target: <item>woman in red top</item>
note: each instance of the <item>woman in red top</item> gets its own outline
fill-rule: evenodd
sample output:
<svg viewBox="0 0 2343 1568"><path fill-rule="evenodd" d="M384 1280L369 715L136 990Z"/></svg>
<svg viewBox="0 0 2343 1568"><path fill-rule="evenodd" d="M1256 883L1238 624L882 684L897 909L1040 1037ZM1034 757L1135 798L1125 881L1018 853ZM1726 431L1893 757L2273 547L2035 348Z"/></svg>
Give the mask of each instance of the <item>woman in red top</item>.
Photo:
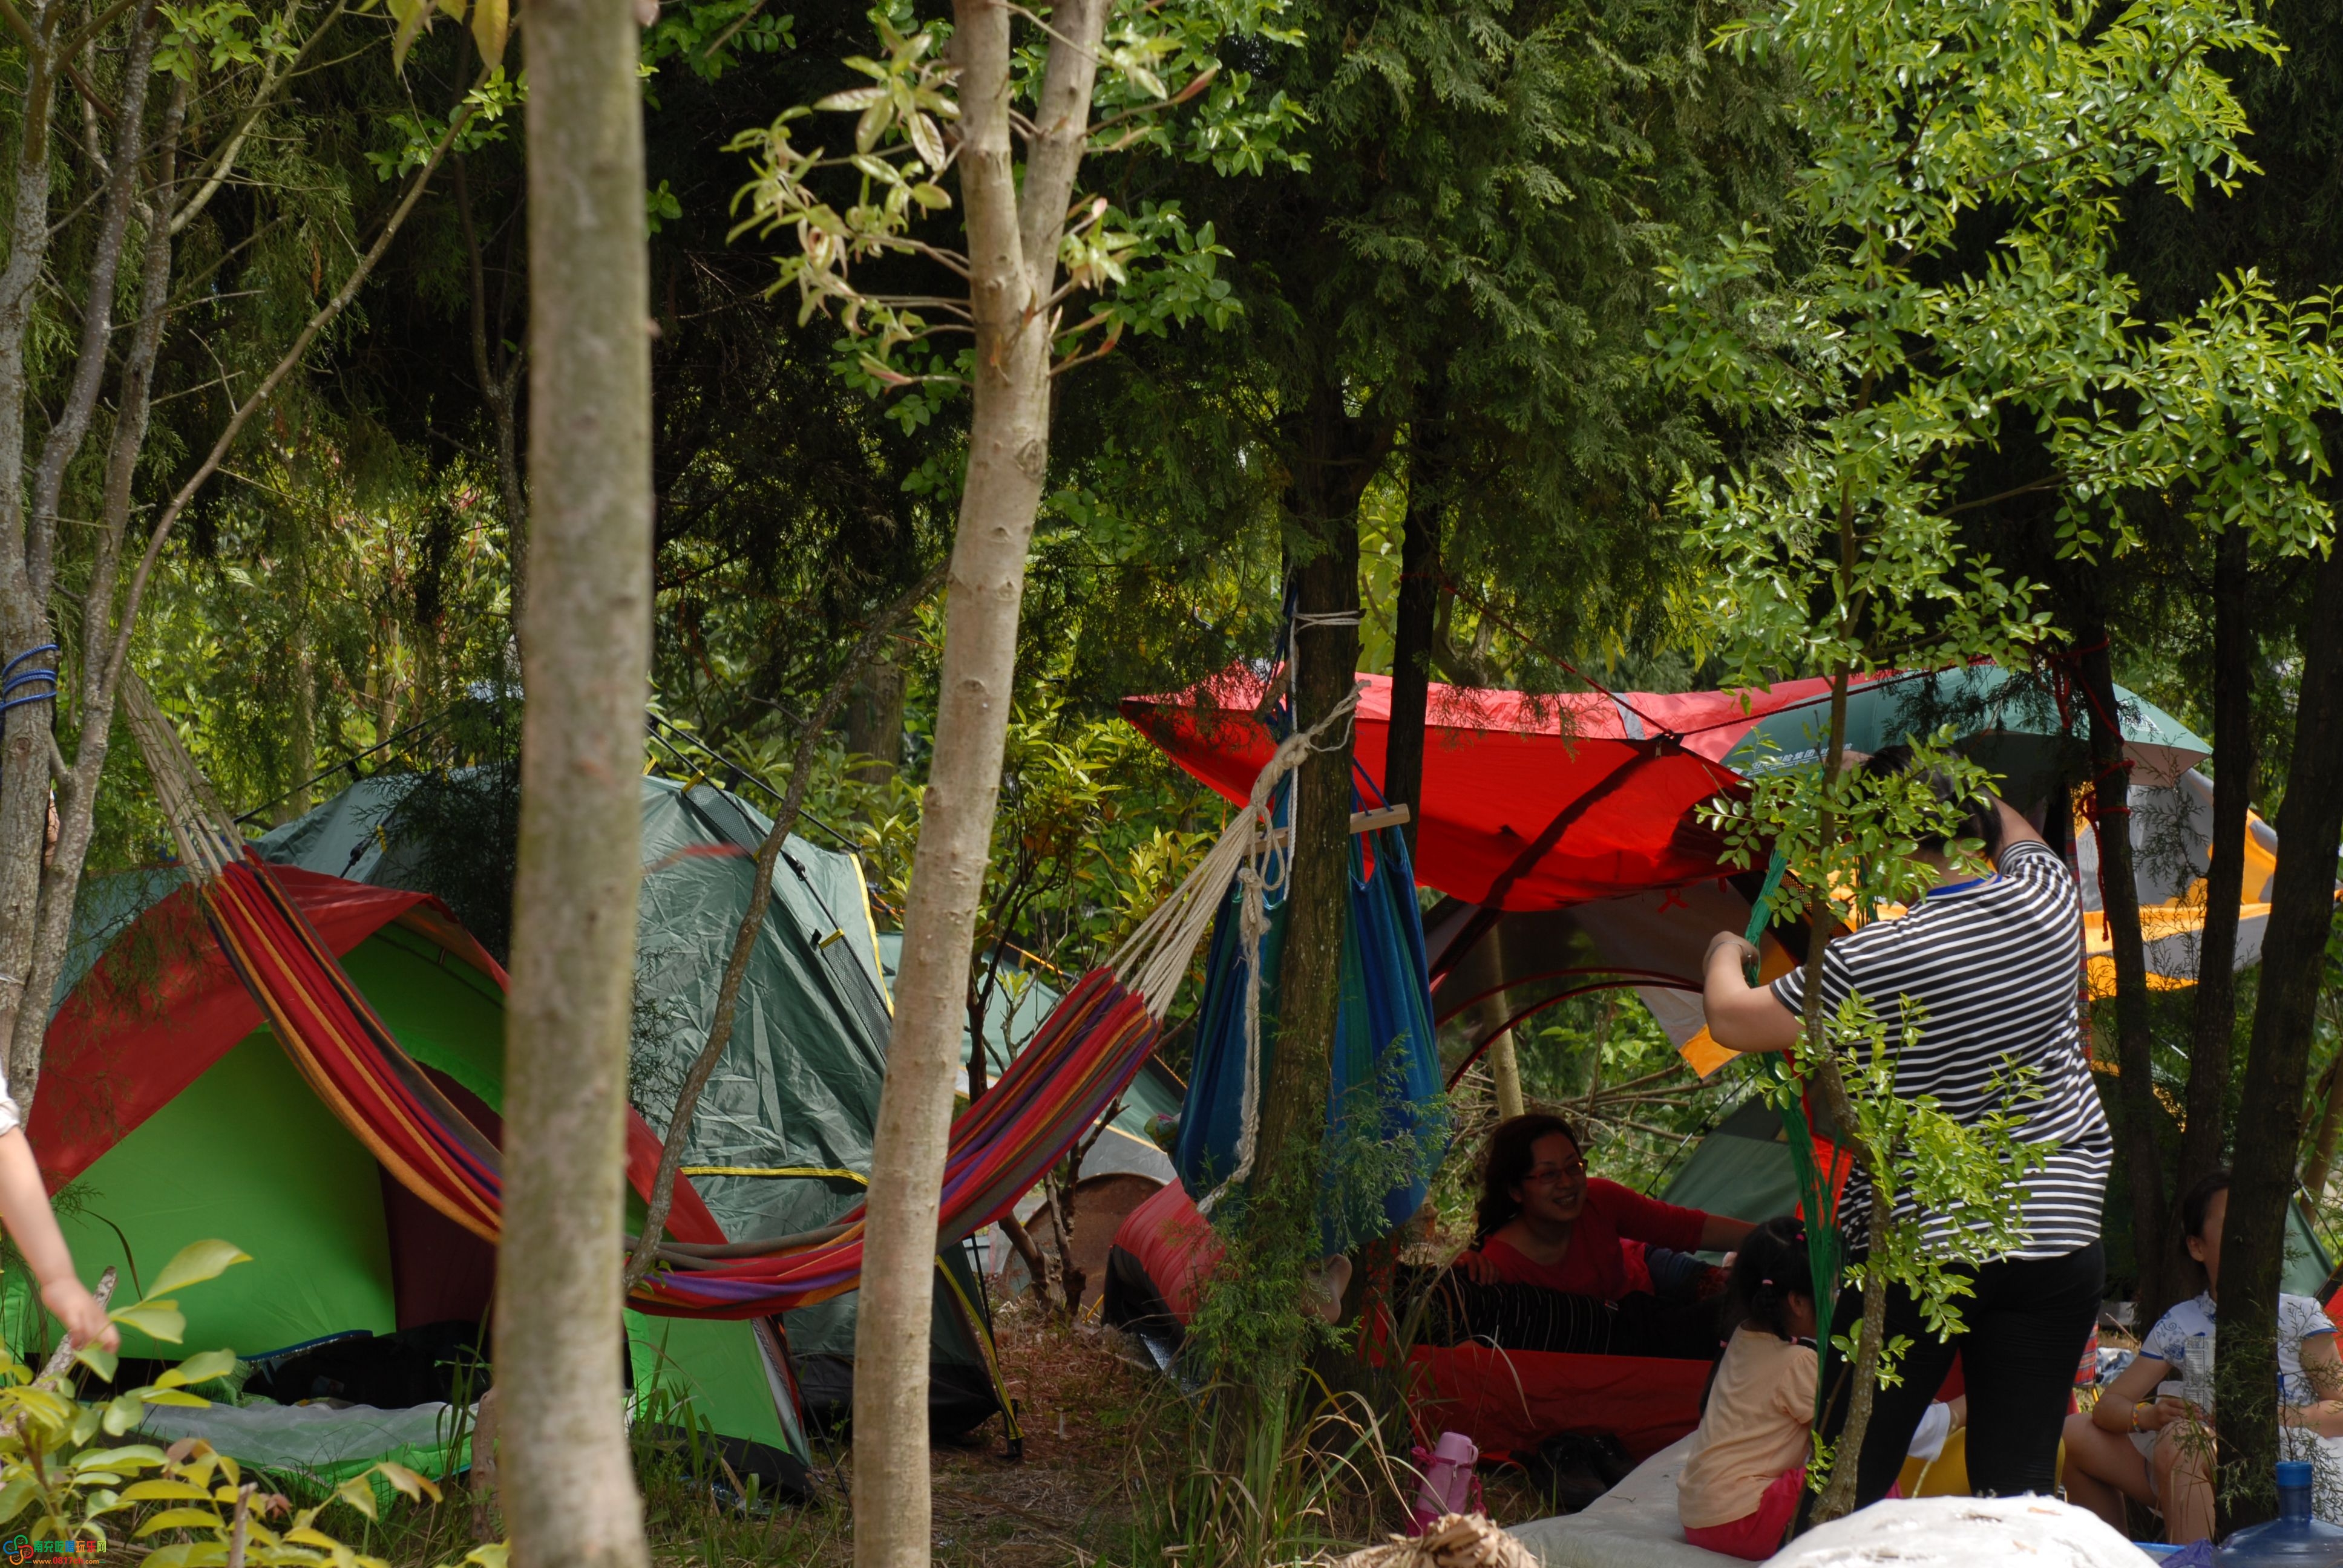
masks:
<svg viewBox="0 0 2343 1568"><path fill-rule="evenodd" d="M1570 1123L1553 1115L1528 1114L1503 1121L1490 1135L1473 1248L1457 1258L1456 1270L1477 1283L1531 1283L1568 1293L1617 1302L1629 1292L1629 1263L1622 1242L1636 1241L1684 1252L1734 1250L1753 1228L1750 1222L1664 1203L1590 1174Z"/></svg>

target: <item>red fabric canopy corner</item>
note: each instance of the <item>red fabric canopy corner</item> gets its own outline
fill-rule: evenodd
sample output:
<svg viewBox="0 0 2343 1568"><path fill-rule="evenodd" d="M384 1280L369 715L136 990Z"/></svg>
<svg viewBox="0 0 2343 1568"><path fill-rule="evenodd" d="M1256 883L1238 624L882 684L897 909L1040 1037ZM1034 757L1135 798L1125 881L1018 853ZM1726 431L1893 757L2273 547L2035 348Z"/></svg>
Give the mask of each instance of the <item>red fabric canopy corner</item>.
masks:
<svg viewBox="0 0 2343 1568"><path fill-rule="evenodd" d="M115 939L50 1022L44 1048L44 1066L27 1131L52 1192L70 1181L176 1096L264 1021L263 1014L211 934L192 887L182 885L144 912ZM504 970L437 900L419 893L375 887L279 864L267 871L337 959L394 921L407 926L507 985ZM719 1243L727 1239L687 1179L678 1177L669 1228L679 1241ZM656 1173L662 1145L639 1115L628 1111L628 1177L638 1194L648 1194Z"/></svg>
<svg viewBox="0 0 2343 1568"><path fill-rule="evenodd" d="M1632 891L1684 886L1717 877L1725 841L1697 818L1701 805L1741 790L1741 778L1720 760L1761 717L1814 696L1827 682L1796 681L1762 691L1532 695L1431 685L1414 868L1418 882L1468 902L1510 911L1556 909ZM1122 715L1192 775L1240 805L1275 744L1255 712L1266 689L1262 677L1240 665L1181 693L1124 699ZM1391 678L1362 675L1366 689L1356 714L1354 756L1379 789L1383 781L1391 709Z"/></svg>

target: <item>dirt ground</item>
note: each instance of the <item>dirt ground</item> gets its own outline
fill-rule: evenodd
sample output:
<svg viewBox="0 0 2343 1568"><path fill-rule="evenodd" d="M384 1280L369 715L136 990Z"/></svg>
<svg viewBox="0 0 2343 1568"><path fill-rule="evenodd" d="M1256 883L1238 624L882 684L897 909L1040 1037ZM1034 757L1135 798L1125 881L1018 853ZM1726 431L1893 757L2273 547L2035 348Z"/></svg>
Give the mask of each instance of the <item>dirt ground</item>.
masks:
<svg viewBox="0 0 2343 1568"><path fill-rule="evenodd" d="M940 1568L1089 1568L1101 1562L1125 1562L1131 1512L1125 1484L1131 1445L1144 1432L1149 1408L1170 1396L1160 1377L1127 1360L1121 1333L1094 1324L1067 1328L1012 1301L996 1320L1004 1380L1020 1410L1024 1436L1021 1460L1009 1458L1001 1419L995 1417L960 1442L937 1445L931 1474L935 1559ZM823 1453L820 1502L747 1522L684 1501L653 1497L649 1511L659 1568L747 1568L774 1563L837 1568L851 1562L851 1452L838 1448Z"/></svg>

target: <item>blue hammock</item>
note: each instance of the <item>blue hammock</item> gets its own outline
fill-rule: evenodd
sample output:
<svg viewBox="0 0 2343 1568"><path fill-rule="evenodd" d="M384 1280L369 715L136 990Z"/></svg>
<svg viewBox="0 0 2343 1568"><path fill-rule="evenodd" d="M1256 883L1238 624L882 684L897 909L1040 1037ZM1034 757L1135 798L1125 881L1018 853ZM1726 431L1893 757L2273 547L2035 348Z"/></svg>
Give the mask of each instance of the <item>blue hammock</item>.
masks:
<svg viewBox="0 0 2343 1568"><path fill-rule="evenodd" d="M1402 829L1390 828L1350 836L1350 902L1342 940L1340 1001L1328 1094L1325 1188L1321 1201L1321 1226L1327 1252L1344 1251L1395 1229L1419 1209L1443 1149L1444 1125L1425 1121L1441 1088L1423 940L1412 869ZM1193 1060L1173 1159L1186 1191L1202 1203L1240 1171L1246 1138L1246 973L1239 887L1231 890L1216 920L1197 1025ZM1261 1055L1255 1083L1265 1087L1276 1059L1276 994L1288 910L1279 898L1262 941ZM1353 809L1383 803L1354 765ZM1362 1176L1383 1177L1382 1192L1354 1191ZM1290 813L1290 789L1282 792L1275 811L1282 827Z"/></svg>

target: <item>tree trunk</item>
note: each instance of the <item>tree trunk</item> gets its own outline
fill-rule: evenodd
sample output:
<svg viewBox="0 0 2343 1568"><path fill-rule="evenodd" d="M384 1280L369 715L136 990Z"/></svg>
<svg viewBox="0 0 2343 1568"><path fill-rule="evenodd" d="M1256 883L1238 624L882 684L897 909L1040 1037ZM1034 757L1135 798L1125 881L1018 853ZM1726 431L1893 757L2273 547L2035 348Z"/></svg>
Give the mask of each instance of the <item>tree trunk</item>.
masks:
<svg viewBox="0 0 2343 1568"><path fill-rule="evenodd" d="M1885 1309L1884 1284L1866 1284L1864 1324L1858 1335L1847 1417L1841 1430L1830 1475L1812 1511L1813 1523L1825 1523L1852 1511L1856 1490L1860 1458L1872 1408ZM1836 919L1825 887L1809 890L1808 921L1811 938L1804 967L1801 1030L1810 1057L1818 1062L1813 1082L1822 1090L1836 1127L1850 1131L1859 1126L1834 1060L1821 1049L1828 1027L1823 1005L1824 959ZM1843 663L1833 672L1826 749L1823 761L1825 790L1832 790L1844 769L1851 668ZM1874 1248L1882 1244L1892 1207L1892 1171L1857 1141L1852 1151L1871 1180L1870 1238ZM1838 828L1827 797L1817 823L1815 842L1828 844ZM1818 1288L1816 1303L1836 1301L1835 1282L1827 1296ZM1843 507L1840 528L1843 542L1848 536L1847 508ZM1832 1334L1844 1332L1834 1323Z"/></svg>
<svg viewBox="0 0 2343 1568"><path fill-rule="evenodd" d="M2302 1184L2314 1203L2324 1204L2328 1182L2334 1170L2339 1134L2343 1134L2343 1050L2339 1050L2322 1076L2319 1095L2321 1112L2313 1141L2313 1153L2303 1172Z"/></svg>
<svg viewBox="0 0 2343 1568"><path fill-rule="evenodd" d="M637 27L628 0L534 0L526 26L532 339L530 594L525 612L522 789L508 1031L503 1212L495 1332L502 1432L502 1497L517 1568L642 1568L649 1557L623 1422L620 1322L627 1066L640 878L639 789L650 651L651 513L649 314Z"/></svg>
<svg viewBox="0 0 2343 1568"><path fill-rule="evenodd" d="M2157 1131L2164 1114L2154 1095L2152 1041L2128 802L2130 764L2125 758L2104 619L2094 612L2078 619L2077 635L2085 645L2077 663L2091 716L2089 743L2095 778L2096 830L2101 876L2103 912L2111 938L2117 989L2115 1002L2122 1124L2122 1158L2130 1190L2138 1322L2151 1323L2174 1300L2165 1263L2167 1202Z"/></svg>
<svg viewBox="0 0 2343 1568"><path fill-rule="evenodd" d="M882 654L863 666L846 711L845 749L850 755L862 759L854 768L854 777L866 783L882 784L895 776L902 761L906 672L892 658Z"/></svg>
<svg viewBox="0 0 2343 1568"><path fill-rule="evenodd" d="M1443 431L1435 419L1424 418L1414 428L1410 459L1408 503L1403 530L1400 583L1396 598L1391 701L1383 787L1387 801L1416 808L1403 829L1412 855L1418 840L1430 667L1437 632L1443 506L1439 454Z"/></svg>
<svg viewBox="0 0 2343 1568"><path fill-rule="evenodd" d="M2305 1081L2334 910L2334 869L2343 833L2343 627L2328 608L2343 601L2343 550L2320 564L2306 634L2288 784L2277 827L2283 849L2276 874L2237 1122L2254 1135L2239 1139L2219 1261L2224 1296L2216 1362L2223 1454L2217 1498L2224 1531L2274 1513L2276 1349L2273 1332L2303 1119Z"/></svg>
<svg viewBox="0 0 2343 1568"><path fill-rule="evenodd" d="M2186 1098L2186 1118L2175 1191L2183 1194L2221 1163L2235 1031L2235 970L2248 809L2257 783L2251 732L2252 670L2259 648L2247 601L2249 559L2247 532L2241 525L2226 528L2217 542L2214 585L2213 737L2217 776ZM2178 1226L2167 1227L2166 1280L2185 1278Z"/></svg>
<svg viewBox="0 0 2343 1568"><path fill-rule="evenodd" d="M1341 957L1349 888L1349 817L1353 808L1351 726L1343 725L1294 770L1291 813L1292 858L1277 990L1274 1051L1262 1082L1252 1189L1265 1235L1283 1240L1309 1239L1312 1257L1316 1255L1318 1180L1339 1000ZM1308 729L1344 699L1354 685L1358 650L1358 541L1355 510L1368 465L1354 422L1344 412L1339 387L1321 386L1302 413L1292 495L1296 521L1316 553L1295 568L1295 618L1291 668L1294 729Z"/></svg>
<svg viewBox="0 0 2343 1568"><path fill-rule="evenodd" d="M907 902L894 1023L876 1130L856 1338L854 1513L856 1568L922 1568L930 1557L931 1518L927 1446L929 1352L939 1205L978 901L982 893L1010 709L1025 558L1048 465L1051 347L1042 304L1051 292L1063 220L1087 136L1105 0L1062 0L1051 11L1051 43L1032 122L1021 201L1012 142L1012 12L985 0L956 0L952 53L960 72L961 136L958 157L976 332L969 457L951 562L934 750Z"/></svg>

